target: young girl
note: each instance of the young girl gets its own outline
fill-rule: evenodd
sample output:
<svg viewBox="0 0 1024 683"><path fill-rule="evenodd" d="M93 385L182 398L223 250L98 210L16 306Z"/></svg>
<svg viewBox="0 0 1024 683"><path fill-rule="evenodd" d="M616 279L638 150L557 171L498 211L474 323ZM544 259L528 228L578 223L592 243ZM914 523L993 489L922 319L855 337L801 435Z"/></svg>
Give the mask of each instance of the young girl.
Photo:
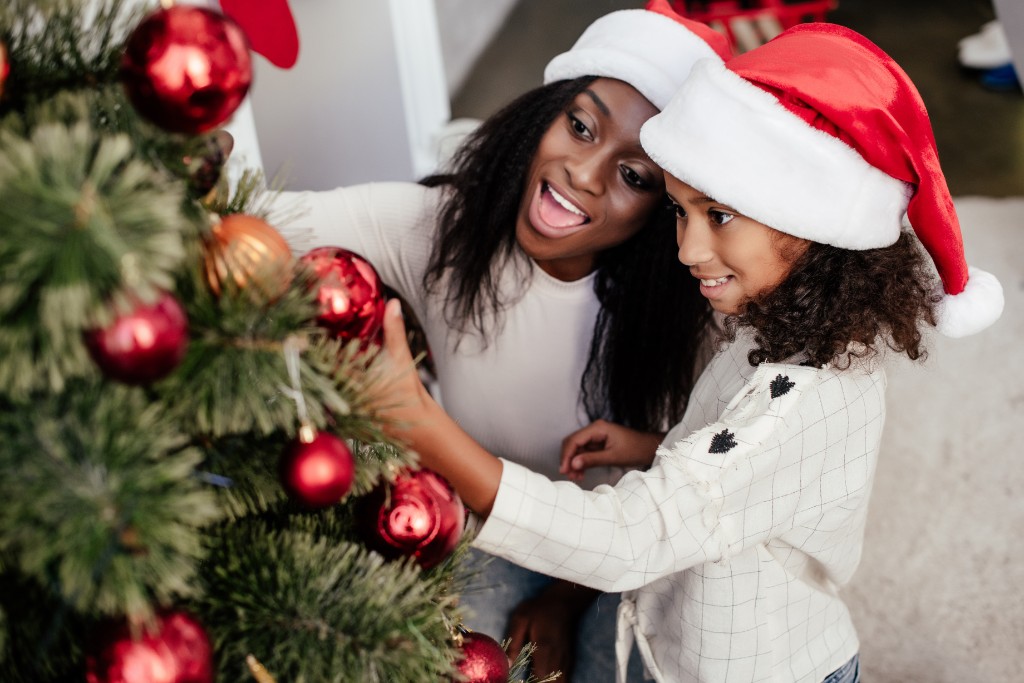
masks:
<svg viewBox="0 0 1024 683"><path fill-rule="evenodd" d="M408 439L426 465L447 476L471 508L487 518L474 544L526 567L603 590L625 591L619 610L619 666L634 637L648 671L658 681L784 681L846 683L858 680L858 638L838 591L857 567L885 412L883 354L890 351L922 358L922 330L933 323L949 336L972 334L994 321L1002 311L1002 292L994 276L966 266L957 218L945 184L923 102L905 73L883 52L859 34L835 25L806 23L727 63L700 62L667 108L642 127L641 140L649 155L665 168L667 191L676 208L678 257L711 307L727 316L727 341L700 376L682 422L670 431L649 470L629 472L616 485L585 491L569 482L556 482L487 453L440 410L407 368L410 361L395 308L386 315L386 347L396 366L394 393L380 397L384 415L401 420L393 433ZM928 251L945 293L939 292L918 239ZM900 230L905 213L915 232Z"/></svg>
<svg viewBox="0 0 1024 683"><path fill-rule="evenodd" d="M707 312L698 294L682 287L683 277L666 246L673 239L665 226L663 174L639 145L639 127L668 101L697 59L728 55L727 40L707 27L675 15L664 0L657 0L644 9L616 11L595 21L570 50L552 59L545 72L545 86L526 94L481 125L460 151L450 172L421 183L380 183L316 193L283 193L273 205L284 216L303 212L292 227L312 229L315 244L345 247L364 255L410 306L425 329L445 407L466 431L494 453L548 476L558 477L561 439L599 416L621 421L638 431L632 451L638 462L649 463L665 429L680 418L695 376L696 355ZM575 623L596 595L497 559L483 568L478 584L462 593L471 628L499 638L513 634L513 646L536 641L535 673L571 669L570 648L555 645L574 633ZM590 654L581 655L580 681L610 680L610 659L616 595L594 604L583 623ZM618 471L604 468L587 474L585 486L613 481ZM672 330L672 336L638 345L653 336L655 322Z"/></svg>

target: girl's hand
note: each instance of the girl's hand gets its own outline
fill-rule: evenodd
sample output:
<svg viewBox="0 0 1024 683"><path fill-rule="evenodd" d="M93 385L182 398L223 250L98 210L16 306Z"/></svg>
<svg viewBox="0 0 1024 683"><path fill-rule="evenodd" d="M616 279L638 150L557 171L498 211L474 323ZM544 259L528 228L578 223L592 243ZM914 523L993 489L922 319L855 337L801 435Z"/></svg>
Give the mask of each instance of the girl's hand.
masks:
<svg viewBox="0 0 1024 683"><path fill-rule="evenodd" d="M384 319L384 344L380 352L381 376L370 406L382 420L382 427L389 436L405 443L419 455L420 464L437 472L451 483L469 508L482 517L487 517L493 505L502 474L502 463L472 439L442 410L423 385L415 368L409 347L399 301L394 299L387 304Z"/></svg>
<svg viewBox="0 0 1024 683"><path fill-rule="evenodd" d="M569 479L576 482L581 481L587 468L598 466L611 466L641 468L647 468L654 459L655 453L665 434L642 432L603 420L598 420L564 438L562 445L560 472L567 475Z"/></svg>

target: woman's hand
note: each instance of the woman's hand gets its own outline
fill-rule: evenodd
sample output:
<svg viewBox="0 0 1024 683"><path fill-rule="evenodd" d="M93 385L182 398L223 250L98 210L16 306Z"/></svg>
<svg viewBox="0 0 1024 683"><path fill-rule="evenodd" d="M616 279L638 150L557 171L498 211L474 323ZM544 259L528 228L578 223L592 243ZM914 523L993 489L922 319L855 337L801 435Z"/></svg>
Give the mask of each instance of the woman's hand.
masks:
<svg viewBox="0 0 1024 683"><path fill-rule="evenodd" d="M665 435L661 433L642 432L603 420L598 420L564 438L562 446L560 472L567 475L569 479L576 482L581 481L587 468L598 466L607 466L647 468L653 460L657 449Z"/></svg>
<svg viewBox="0 0 1024 683"><path fill-rule="evenodd" d="M533 676L542 679L557 671L562 671L562 680L567 681L571 679L575 661L575 645L579 622L586 610L600 592L562 580L556 580L539 594L520 603L511 614L508 635L510 639L509 652L513 660L527 643L535 643L536 649L532 657L530 671Z"/></svg>

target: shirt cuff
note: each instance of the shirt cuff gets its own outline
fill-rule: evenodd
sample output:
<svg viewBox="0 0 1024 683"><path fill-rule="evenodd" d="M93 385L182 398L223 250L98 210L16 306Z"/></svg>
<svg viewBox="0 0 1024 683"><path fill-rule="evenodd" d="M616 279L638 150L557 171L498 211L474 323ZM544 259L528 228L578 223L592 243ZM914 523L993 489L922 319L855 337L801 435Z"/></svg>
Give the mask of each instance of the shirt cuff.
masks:
<svg viewBox="0 0 1024 683"><path fill-rule="evenodd" d="M527 468L499 457L502 462L502 473L494 503L488 516L479 526L478 533L472 542L472 546L489 552L493 552L504 546L509 533L515 530L517 518L521 514L524 504L528 504L523 492L527 491L527 482L532 472Z"/></svg>

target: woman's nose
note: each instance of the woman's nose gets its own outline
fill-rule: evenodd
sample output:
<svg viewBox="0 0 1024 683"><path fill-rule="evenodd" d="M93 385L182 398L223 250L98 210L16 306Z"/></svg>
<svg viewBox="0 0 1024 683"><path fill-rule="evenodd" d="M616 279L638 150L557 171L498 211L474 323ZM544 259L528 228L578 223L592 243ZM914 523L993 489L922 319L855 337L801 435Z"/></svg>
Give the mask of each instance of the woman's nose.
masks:
<svg viewBox="0 0 1024 683"><path fill-rule="evenodd" d="M604 191L609 169L615 166L607 156L596 150L589 150L571 157L566 164L566 168L572 187L578 190L598 195Z"/></svg>

